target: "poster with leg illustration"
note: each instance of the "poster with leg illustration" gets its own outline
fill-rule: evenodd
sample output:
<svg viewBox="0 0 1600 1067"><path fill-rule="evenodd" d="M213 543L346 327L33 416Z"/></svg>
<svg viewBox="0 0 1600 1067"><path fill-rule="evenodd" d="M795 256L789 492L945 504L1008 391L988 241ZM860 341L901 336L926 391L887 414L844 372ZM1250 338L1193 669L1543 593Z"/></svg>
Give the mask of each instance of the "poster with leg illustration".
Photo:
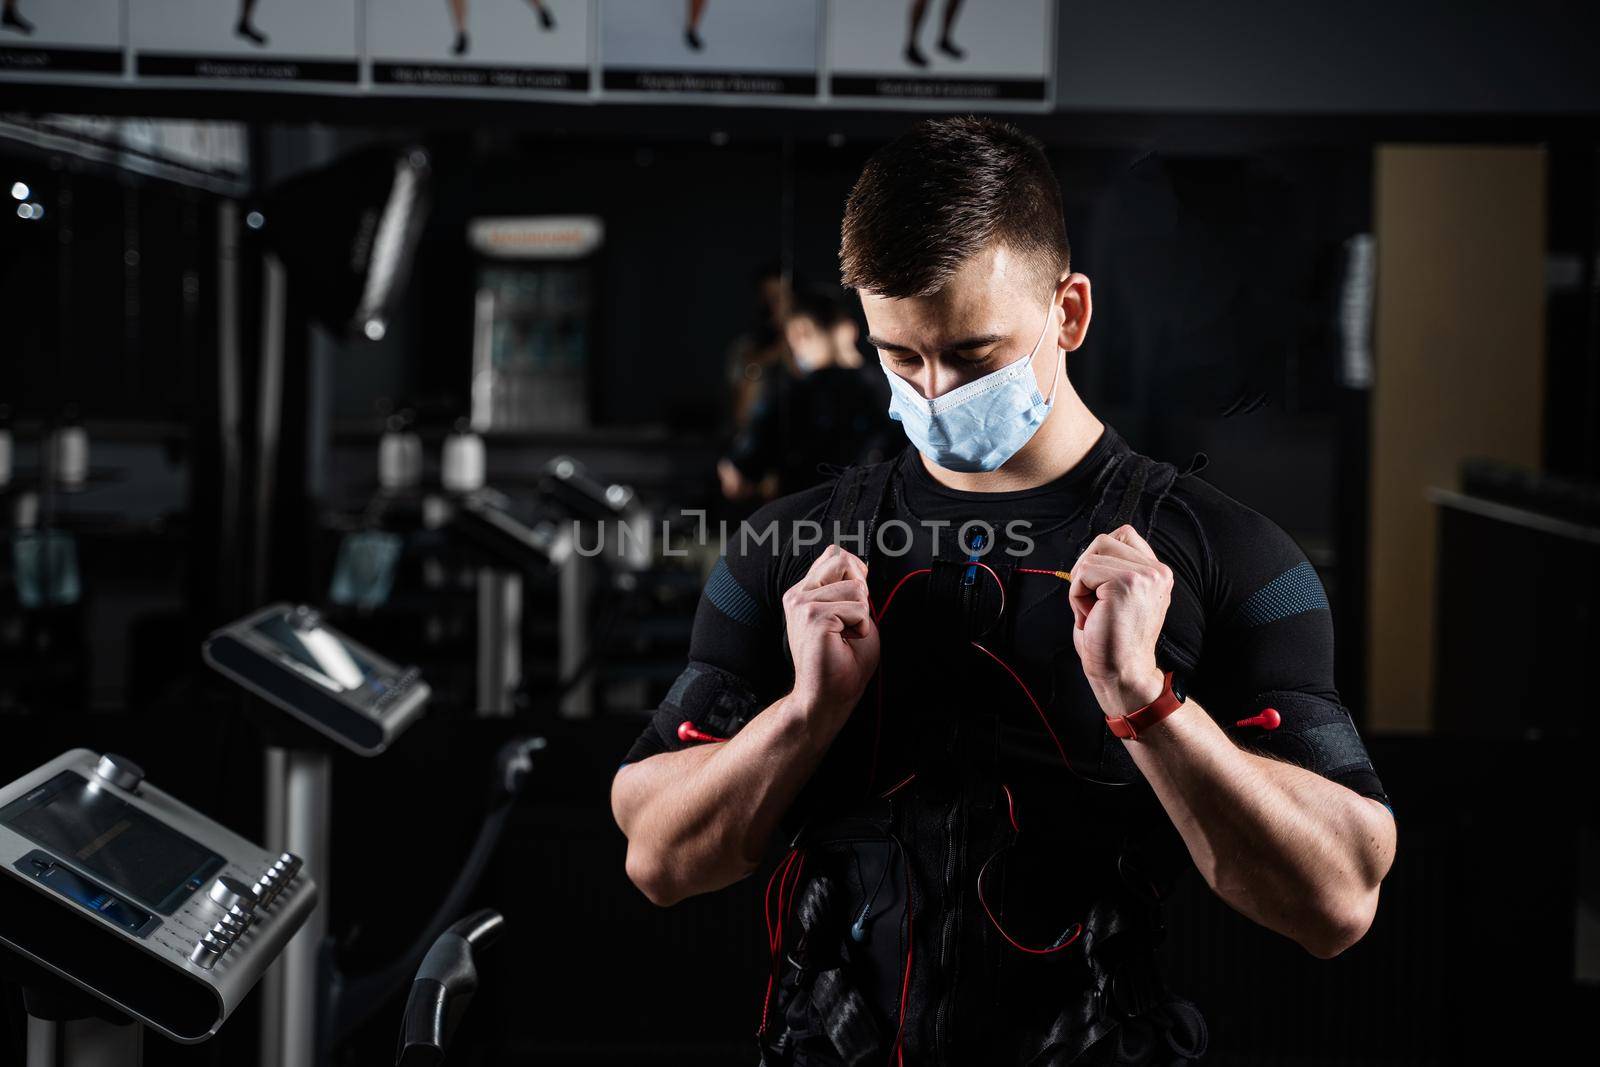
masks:
<svg viewBox="0 0 1600 1067"><path fill-rule="evenodd" d="M101 81L121 78L124 73L124 48L121 0L0 0L0 78L57 82Z"/></svg>
<svg viewBox="0 0 1600 1067"><path fill-rule="evenodd" d="M130 0L128 8L135 77L141 82L201 80L245 85L253 89L326 89L341 85L357 89L359 44L357 29L359 0Z"/></svg>
<svg viewBox="0 0 1600 1067"><path fill-rule="evenodd" d="M837 103L879 106L937 106L943 108L977 105L989 109L1045 110L1052 106L1055 51L1053 0L876 0L870 4L851 0L829 0L827 42L830 97Z"/></svg>
<svg viewBox="0 0 1600 1067"><path fill-rule="evenodd" d="M821 0L601 0L601 43L602 95L630 97L692 96L703 101L713 97L771 97L780 102L811 103L817 94Z"/></svg>
<svg viewBox="0 0 1600 1067"><path fill-rule="evenodd" d="M367 0L366 33L370 80L375 92L437 91L586 93L590 86L591 0Z"/></svg>

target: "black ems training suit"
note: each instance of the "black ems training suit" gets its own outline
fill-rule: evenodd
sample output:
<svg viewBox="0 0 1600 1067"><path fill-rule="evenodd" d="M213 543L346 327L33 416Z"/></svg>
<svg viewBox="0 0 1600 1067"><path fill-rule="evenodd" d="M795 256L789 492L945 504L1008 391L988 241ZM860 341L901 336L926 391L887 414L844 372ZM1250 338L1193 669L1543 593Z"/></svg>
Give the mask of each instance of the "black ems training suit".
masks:
<svg viewBox="0 0 1600 1067"><path fill-rule="evenodd" d="M1051 483L1021 492L965 493L935 483L913 449L760 508L743 538L731 534L698 604L689 664L629 753L628 762L685 746L677 732L685 720L712 737L729 737L793 685L780 598L832 539L864 558L883 648L878 674L781 824L786 852L767 889L769 920L782 926L758 1040L763 1067L850 1064L1190 1064L1205 1051L1206 1025L1194 1006L1165 987L1154 953L1162 937L1161 903L1193 863L1177 831L1120 740L1111 735L1074 650L1066 573L1095 535L1131 522L1176 576L1156 657L1239 745L1299 764L1387 805L1389 801L1332 683L1332 623L1322 585L1297 544L1273 522L1188 472L1135 453L1109 425L1079 465ZM1268 707L1281 713L1277 729L1234 725Z"/></svg>

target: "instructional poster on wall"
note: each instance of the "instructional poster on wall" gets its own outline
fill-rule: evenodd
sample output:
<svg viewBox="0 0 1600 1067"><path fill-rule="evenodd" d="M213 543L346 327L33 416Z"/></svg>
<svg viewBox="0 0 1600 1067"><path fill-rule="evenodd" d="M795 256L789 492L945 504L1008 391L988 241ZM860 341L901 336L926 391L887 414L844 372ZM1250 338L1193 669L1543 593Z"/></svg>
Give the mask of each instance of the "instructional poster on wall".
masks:
<svg viewBox="0 0 1600 1067"><path fill-rule="evenodd" d="M326 88L337 83L355 88L358 78L357 0L132 0L128 7L135 76L140 80L199 79L250 83L250 89Z"/></svg>
<svg viewBox="0 0 1600 1067"><path fill-rule="evenodd" d="M830 0L827 31L829 91L834 100L880 106L981 105L987 108L1045 109L1052 105L1055 46L1053 0Z"/></svg>
<svg viewBox="0 0 1600 1067"><path fill-rule="evenodd" d="M124 69L122 0L0 0L0 77L55 80L58 75L66 80L121 78Z"/></svg>
<svg viewBox="0 0 1600 1067"><path fill-rule="evenodd" d="M403 88L435 90L505 90L586 93L590 88L591 0L367 0L366 34L372 86L379 93Z"/></svg>
<svg viewBox="0 0 1600 1067"><path fill-rule="evenodd" d="M602 0L601 80L605 95L655 95L813 97L817 94L821 0Z"/></svg>

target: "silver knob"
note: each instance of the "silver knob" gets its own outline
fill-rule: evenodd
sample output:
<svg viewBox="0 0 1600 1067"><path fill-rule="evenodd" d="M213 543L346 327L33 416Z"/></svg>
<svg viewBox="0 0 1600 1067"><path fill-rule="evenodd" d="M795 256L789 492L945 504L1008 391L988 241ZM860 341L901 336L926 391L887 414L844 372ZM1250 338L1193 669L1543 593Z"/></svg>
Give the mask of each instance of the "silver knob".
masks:
<svg viewBox="0 0 1600 1067"><path fill-rule="evenodd" d="M251 923L250 916L230 912L222 917L217 926L227 931L232 939L241 936L247 930Z"/></svg>
<svg viewBox="0 0 1600 1067"><path fill-rule="evenodd" d="M243 913L248 914L255 907L256 901L250 886L230 876L221 876L214 882L209 891L209 897L225 911L237 908Z"/></svg>
<svg viewBox="0 0 1600 1067"><path fill-rule="evenodd" d="M283 881L282 877L269 869L260 877L253 888L254 892L263 906L270 904L282 889Z"/></svg>
<svg viewBox="0 0 1600 1067"><path fill-rule="evenodd" d="M207 933L196 944L190 955L189 959L203 969L211 969L225 950L225 946L211 934Z"/></svg>
<svg viewBox="0 0 1600 1067"><path fill-rule="evenodd" d="M108 753L102 756L95 767L97 776L113 785L130 792L136 791L145 776L144 770L138 765L127 758Z"/></svg>
<svg viewBox="0 0 1600 1067"><path fill-rule="evenodd" d="M232 926L220 921L212 927L210 934L218 941L225 945L231 945L243 930L236 926Z"/></svg>
<svg viewBox="0 0 1600 1067"><path fill-rule="evenodd" d="M292 878L302 867L302 859L290 852L282 852L274 863L274 867L282 870L286 878Z"/></svg>

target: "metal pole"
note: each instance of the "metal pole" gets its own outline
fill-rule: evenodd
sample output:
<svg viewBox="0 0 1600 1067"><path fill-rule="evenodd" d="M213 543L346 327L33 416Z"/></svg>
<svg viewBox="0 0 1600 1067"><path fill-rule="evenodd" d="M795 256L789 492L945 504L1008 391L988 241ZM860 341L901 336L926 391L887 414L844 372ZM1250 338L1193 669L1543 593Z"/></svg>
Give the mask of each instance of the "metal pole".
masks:
<svg viewBox="0 0 1600 1067"><path fill-rule="evenodd" d="M257 397L258 432L252 543L254 558L251 570L251 603L258 603L265 599L270 561L272 520L281 428L286 314L287 276L283 261L269 252L263 257L261 343Z"/></svg>
<svg viewBox="0 0 1600 1067"><path fill-rule="evenodd" d="M27 1022L27 1067L142 1067L143 1027L135 1022L116 1023L94 1017L67 1021L45 1020L29 1016Z"/></svg>
<svg viewBox="0 0 1600 1067"><path fill-rule="evenodd" d="M242 418L242 356L240 336L238 206L225 199L217 207L217 329L217 406L220 435L219 510L219 547L217 557L217 593L212 606L232 615L243 591L239 580L242 524L241 519L243 493Z"/></svg>
<svg viewBox="0 0 1600 1067"><path fill-rule="evenodd" d="M560 622L558 633L559 678L565 680L578 671L589 653L590 627L588 615L590 575L588 559L575 552L569 552L558 566L558 611ZM590 718L594 709L594 676L592 672L562 696L560 703L560 714L566 718Z"/></svg>
<svg viewBox="0 0 1600 1067"><path fill-rule="evenodd" d="M520 575L490 567L478 569L477 711L480 716L510 716L514 713L513 696L520 677L522 598L522 579Z"/></svg>
<svg viewBox="0 0 1600 1067"><path fill-rule="evenodd" d="M27 1067L58 1067L60 1059L58 1054L61 1034L61 1024L28 1016L27 1021Z"/></svg>
<svg viewBox="0 0 1600 1067"><path fill-rule="evenodd" d="M320 982L318 966L321 946L326 935L330 895L330 832L332 760L327 752L269 747L265 755L267 839L276 848L297 853L321 889L315 909L281 956L262 979L262 1067L310 1067L318 1062L317 1034Z"/></svg>

